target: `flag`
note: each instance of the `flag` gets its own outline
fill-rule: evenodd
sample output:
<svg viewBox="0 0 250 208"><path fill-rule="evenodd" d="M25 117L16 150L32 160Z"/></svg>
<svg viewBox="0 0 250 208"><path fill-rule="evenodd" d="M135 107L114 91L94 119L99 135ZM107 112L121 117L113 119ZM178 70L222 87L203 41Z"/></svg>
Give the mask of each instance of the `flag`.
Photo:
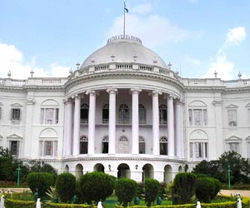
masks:
<svg viewBox="0 0 250 208"><path fill-rule="evenodd" d="M129 10L127 8L125 2L124 4L124 9L128 14Z"/></svg>

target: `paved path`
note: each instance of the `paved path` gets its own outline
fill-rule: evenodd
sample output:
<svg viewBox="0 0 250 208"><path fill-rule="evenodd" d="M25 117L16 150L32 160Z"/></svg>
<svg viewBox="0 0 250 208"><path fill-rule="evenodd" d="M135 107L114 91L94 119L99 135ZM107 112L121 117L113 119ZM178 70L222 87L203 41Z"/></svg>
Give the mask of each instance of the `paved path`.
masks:
<svg viewBox="0 0 250 208"><path fill-rule="evenodd" d="M246 190L222 190L219 192L223 195L226 195L231 196L231 195L233 196L239 194L243 197L250 197L250 191Z"/></svg>

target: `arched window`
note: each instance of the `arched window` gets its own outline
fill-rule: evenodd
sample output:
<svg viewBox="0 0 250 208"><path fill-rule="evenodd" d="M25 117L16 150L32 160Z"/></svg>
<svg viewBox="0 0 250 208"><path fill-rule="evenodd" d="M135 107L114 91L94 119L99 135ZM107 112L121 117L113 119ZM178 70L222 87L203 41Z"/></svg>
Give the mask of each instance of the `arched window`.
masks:
<svg viewBox="0 0 250 208"><path fill-rule="evenodd" d="M87 154L88 152L88 139L85 135L81 137L80 140L80 154Z"/></svg>
<svg viewBox="0 0 250 208"><path fill-rule="evenodd" d="M119 139L119 153L128 153L129 149L128 144L128 138L127 137L123 135L123 137L122 135Z"/></svg>
<svg viewBox="0 0 250 208"><path fill-rule="evenodd" d="M83 103L81 106L80 115L81 123L88 123L88 114L89 108L88 104Z"/></svg>
<svg viewBox="0 0 250 208"><path fill-rule="evenodd" d="M109 121L109 104L105 104L102 109L102 122L104 123L108 123Z"/></svg>
<svg viewBox="0 0 250 208"><path fill-rule="evenodd" d="M119 123L129 123L129 109L127 105L125 104L121 104L119 108Z"/></svg>
<svg viewBox="0 0 250 208"><path fill-rule="evenodd" d="M167 124L167 106L163 104L159 106L159 120L160 124Z"/></svg>
<svg viewBox="0 0 250 208"><path fill-rule="evenodd" d="M141 104L139 104L139 123L142 124L146 124L146 108Z"/></svg>
<svg viewBox="0 0 250 208"><path fill-rule="evenodd" d="M109 137L107 136L105 136L102 141L102 153L108 153L109 139Z"/></svg>
<svg viewBox="0 0 250 208"><path fill-rule="evenodd" d="M143 137L141 136L139 136L139 154L145 154L145 141Z"/></svg>
<svg viewBox="0 0 250 208"><path fill-rule="evenodd" d="M163 136L160 138L160 155L168 155L168 141L167 137Z"/></svg>

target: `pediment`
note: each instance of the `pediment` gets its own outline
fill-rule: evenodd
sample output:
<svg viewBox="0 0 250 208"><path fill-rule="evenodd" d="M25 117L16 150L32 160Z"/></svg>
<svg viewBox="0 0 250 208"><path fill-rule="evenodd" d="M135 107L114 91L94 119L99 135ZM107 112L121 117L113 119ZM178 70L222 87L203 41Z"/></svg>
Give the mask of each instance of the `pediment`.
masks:
<svg viewBox="0 0 250 208"><path fill-rule="evenodd" d="M44 103L43 101L41 105L44 106L58 106L59 105L58 102L52 99L47 99L49 100L45 100Z"/></svg>
<svg viewBox="0 0 250 208"><path fill-rule="evenodd" d="M227 108L238 108L238 106L233 104L231 104L226 107Z"/></svg>
<svg viewBox="0 0 250 208"><path fill-rule="evenodd" d="M207 107L207 106L204 102L199 100L194 100L196 101L193 101L187 106L192 107Z"/></svg>
<svg viewBox="0 0 250 208"><path fill-rule="evenodd" d="M235 136L232 136L227 139L225 140L228 141L241 141L243 140L239 137Z"/></svg>
<svg viewBox="0 0 250 208"><path fill-rule="evenodd" d="M10 107L15 107L19 108L20 107L24 107L20 104L18 103L14 103L10 105L12 106Z"/></svg>
<svg viewBox="0 0 250 208"><path fill-rule="evenodd" d="M190 140L208 140L208 136L207 133L202 130L198 129L199 130L195 130L189 134L191 135L189 136Z"/></svg>
<svg viewBox="0 0 250 208"><path fill-rule="evenodd" d="M19 135L17 134L12 134L8 136L7 135L7 139L21 139L23 138Z"/></svg>
<svg viewBox="0 0 250 208"><path fill-rule="evenodd" d="M40 138L57 138L58 136L57 132L53 129L51 128L47 128L43 130L40 134Z"/></svg>

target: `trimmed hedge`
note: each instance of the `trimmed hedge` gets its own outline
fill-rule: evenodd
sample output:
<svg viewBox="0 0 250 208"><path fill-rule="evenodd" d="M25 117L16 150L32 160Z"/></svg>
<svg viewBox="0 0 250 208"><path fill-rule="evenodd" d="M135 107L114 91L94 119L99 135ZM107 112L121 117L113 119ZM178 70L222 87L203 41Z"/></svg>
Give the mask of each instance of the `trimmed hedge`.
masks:
<svg viewBox="0 0 250 208"><path fill-rule="evenodd" d="M34 208L36 206L36 202L32 201L29 201L15 200L7 198L5 198L5 208L11 208L15 207L16 208Z"/></svg>

